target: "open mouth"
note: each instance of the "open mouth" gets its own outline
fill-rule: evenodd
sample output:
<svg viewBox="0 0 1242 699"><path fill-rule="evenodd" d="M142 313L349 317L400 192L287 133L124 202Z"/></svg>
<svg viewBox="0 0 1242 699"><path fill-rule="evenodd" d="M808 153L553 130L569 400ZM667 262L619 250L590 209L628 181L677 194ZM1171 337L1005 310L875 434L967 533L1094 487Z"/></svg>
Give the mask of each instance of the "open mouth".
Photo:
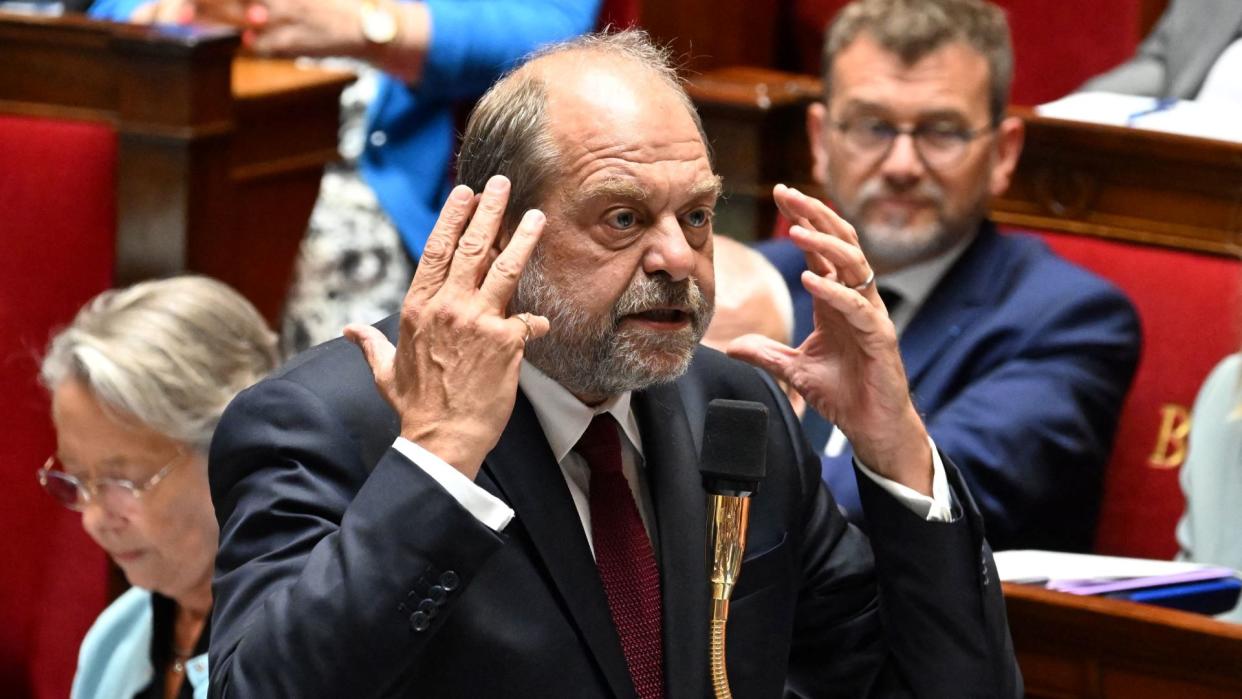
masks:
<svg viewBox="0 0 1242 699"><path fill-rule="evenodd" d="M682 325L690 322L691 318L690 313L684 310L675 308L656 308L629 315L625 318L641 321L649 324L664 325Z"/></svg>

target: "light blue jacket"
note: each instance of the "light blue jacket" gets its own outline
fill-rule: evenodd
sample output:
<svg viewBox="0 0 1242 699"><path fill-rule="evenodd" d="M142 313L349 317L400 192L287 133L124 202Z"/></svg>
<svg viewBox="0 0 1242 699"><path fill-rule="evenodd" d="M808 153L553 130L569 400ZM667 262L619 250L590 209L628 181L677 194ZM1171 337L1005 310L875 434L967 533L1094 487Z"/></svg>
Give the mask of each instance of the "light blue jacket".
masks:
<svg viewBox="0 0 1242 699"><path fill-rule="evenodd" d="M1186 459L1180 474L1180 483L1186 502L1185 510L1177 525L1176 534L1180 548L1179 559L1201 563L1226 566L1242 571L1242 543L1237 535L1242 523L1239 504L1242 499L1242 353L1227 356L1215 367L1201 388L1194 405ZM1219 617L1226 620L1242 623L1242 602L1234 610Z"/></svg>
<svg viewBox="0 0 1242 699"><path fill-rule="evenodd" d="M154 669L150 660L150 650L153 632L152 593L139 588L131 588L101 613L86 635L80 648L78 665L69 699L129 699L149 685L154 678ZM195 699L207 699L208 671L207 653L189 659L186 668L186 679L192 686Z"/></svg>
<svg viewBox="0 0 1242 699"><path fill-rule="evenodd" d="M417 259L451 187L450 172L455 144L456 110L461 103L478 97L507 69L532 50L544 44L569 38L593 29L602 0L425 0L432 19L431 43L420 81L413 87L384 75L368 114L368 138L360 164L362 175L399 231L410 254ZM120 20L128 19L136 8L149 0L97 0L90 9L91 16Z"/></svg>

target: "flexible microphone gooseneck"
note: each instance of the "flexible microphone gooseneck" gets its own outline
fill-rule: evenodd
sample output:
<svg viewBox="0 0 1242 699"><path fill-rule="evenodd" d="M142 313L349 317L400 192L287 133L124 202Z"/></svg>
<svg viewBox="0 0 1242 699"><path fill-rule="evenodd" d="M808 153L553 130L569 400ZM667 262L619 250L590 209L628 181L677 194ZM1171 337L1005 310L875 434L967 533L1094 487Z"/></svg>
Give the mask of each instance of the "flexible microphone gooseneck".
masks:
<svg viewBox="0 0 1242 699"><path fill-rule="evenodd" d="M765 472L767 408L757 402L716 399L708 405L700 462L700 470L704 487L708 494L708 524L707 559L711 569L712 613L710 631L711 673L713 688L718 699L731 699L725 659L725 636L730 598L739 575L746 542L750 497L756 491Z"/></svg>

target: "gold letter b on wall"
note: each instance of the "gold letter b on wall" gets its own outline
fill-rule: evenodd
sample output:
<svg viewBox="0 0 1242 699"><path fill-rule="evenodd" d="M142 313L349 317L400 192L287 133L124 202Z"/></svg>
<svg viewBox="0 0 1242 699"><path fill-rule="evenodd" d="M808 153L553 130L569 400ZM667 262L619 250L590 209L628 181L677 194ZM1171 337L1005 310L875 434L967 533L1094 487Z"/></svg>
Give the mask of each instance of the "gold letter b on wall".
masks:
<svg viewBox="0 0 1242 699"><path fill-rule="evenodd" d="M1187 438L1191 423L1190 413L1185 407L1174 404L1166 404L1161 407L1161 426L1154 449L1149 459L1149 466L1158 469L1174 469L1179 467L1185 459L1187 446Z"/></svg>

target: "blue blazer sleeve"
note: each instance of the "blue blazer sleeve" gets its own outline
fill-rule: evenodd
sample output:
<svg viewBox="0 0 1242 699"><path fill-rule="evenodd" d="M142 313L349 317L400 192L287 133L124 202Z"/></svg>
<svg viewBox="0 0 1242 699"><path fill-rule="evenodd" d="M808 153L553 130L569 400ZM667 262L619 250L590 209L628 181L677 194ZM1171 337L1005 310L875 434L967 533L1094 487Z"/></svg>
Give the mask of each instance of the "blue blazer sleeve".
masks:
<svg viewBox="0 0 1242 699"><path fill-rule="evenodd" d="M150 0L97 0L88 8L88 14L91 18L118 21L127 21L136 9Z"/></svg>
<svg viewBox="0 0 1242 699"><path fill-rule="evenodd" d="M563 40L592 30L603 0L426 0L432 18L431 43L423 73L417 89L426 98L454 99L477 96L489 87L499 74L513 65L526 54L542 44Z"/></svg>

